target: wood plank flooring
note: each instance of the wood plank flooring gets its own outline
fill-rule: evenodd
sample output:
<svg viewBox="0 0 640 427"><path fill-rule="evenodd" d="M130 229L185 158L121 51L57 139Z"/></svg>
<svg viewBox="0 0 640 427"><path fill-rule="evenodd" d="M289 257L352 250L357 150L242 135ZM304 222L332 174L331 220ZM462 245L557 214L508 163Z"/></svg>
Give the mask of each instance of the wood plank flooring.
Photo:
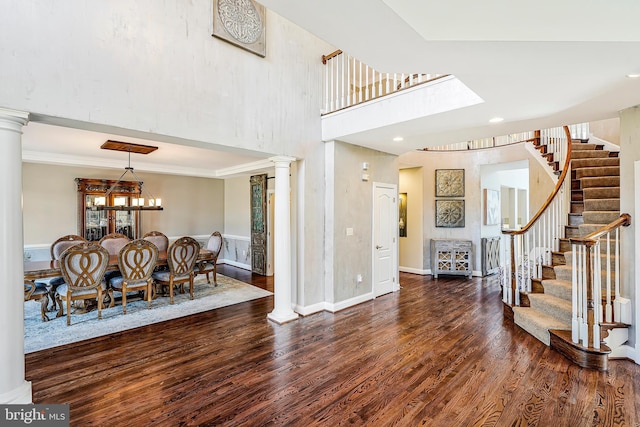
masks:
<svg viewBox="0 0 640 427"><path fill-rule="evenodd" d="M640 367L629 361L611 361L609 372L603 373L579 368L504 318L496 279L418 276L402 273L400 291L334 314L323 312L280 326L265 319L274 301L269 297L63 347L26 355L26 378L32 382L34 403L70 403L71 426L276 426L344 425L399 426L640 426ZM225 265L220 272L272 290L274 281Z"/></svg>

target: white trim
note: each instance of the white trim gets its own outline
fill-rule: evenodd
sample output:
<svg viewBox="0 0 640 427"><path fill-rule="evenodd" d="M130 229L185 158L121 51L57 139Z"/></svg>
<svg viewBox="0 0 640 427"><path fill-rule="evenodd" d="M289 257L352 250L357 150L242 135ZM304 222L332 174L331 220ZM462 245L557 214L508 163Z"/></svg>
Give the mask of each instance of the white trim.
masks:
<svg viewBox="0 0 640 427"><path fill-rule="evenodd" d="M589 138L588 143L597 144L602 144L604 150L618 152L620 151L620 146L617 145L608 141L601 139L597 137L593 136L593 134L589 134Z"/></svg>
<svg viewBox="0 0 640 427"><path fill-rule="evenodd" d="M8 392L4 393L0 395L0 404L32 404L32 387L30 381L24 381L20 386Z"/></svg>
<svg viewBox="0 0 640 427"><path fill-rule="evenodd" d="M336 303L331 303L325 302L325 310L334 313L341 310L366 302L373 300L374 296L373 291L347 300Z"/></svg>
<svg viewBox="0 0 640 427"><path fill-rule="evenodd" d="M634 348L627 345L623 345L613 350L609 357L614 358L625 358L635 362L636 364L640 364L640 354L638 354Z"/></svg>
<svg viewBox="0 0 640 427"><path fill-rule="evenodd" d="M327 303L321 302L322 303L313 304L309 306L303 306L296 304L293 307L296 312L301 315L306 316L310 315L324 311L328 311L327 308Z"/></svg>
<svg viewBox="0 0 640 427"><path fill-rule="evenodd" d="M399 266L399 271L402 272L421 275L428 275L432 274L431 269L418 269L410 267Z"/></svg>
<svg viewBox="0 0 640 427"><path fill-rule="evenodd" d="M327 113L322 116L322 119L343 114L346 112L361 109L368 106L383 102L389 102L389 100L399 96L403 96L416 91L421 91L428 87L445 83L452 80L458 80L453 74L448 76L442 77L433 80L396 91L381 97L377 97L351 106L347 109L341 109Z"/></svg>
<svg viewBox="0 0 640 427"><path fill-rule="evenodd" d="M227 234L222 234L223 238L228 239L243 241L247 241L250 242L250 237L246 236L242 236Z"/></svg>
<svg viewBox="0 0 640 427"><path fill-rule="evenodd" d="M22 160L27 163L48 164L74 166L79 166L107 169L123 169L124 165L122 161L108 159L97 157L72 155L56 153L29 151L22 152ZM181 175L205 178L220 178L215 170L207 169L201 169L190 167L181 167L163 164L148 163L143 161L136 161L136 171L140 171L156 173L168 175Z"/></svg>
<svg viewBox="0 0 640 427"><path fill-rule="evenodd" d="M227 264L236 267L251 271L252 269L250 265L242 263L235 261L224 259L217 261L217 264Z"/></svg>
<svg viewBox="0 0 640 427"><path fill-rule="evenodd" d="M237 174L242 174L252 172L256 172L261 171L265 169L272 170L274 167L273 161L270 159L264 159L253 162L245 163L243 164L221 169L214 171L214 176L218 178L227 177Z"/></svg>

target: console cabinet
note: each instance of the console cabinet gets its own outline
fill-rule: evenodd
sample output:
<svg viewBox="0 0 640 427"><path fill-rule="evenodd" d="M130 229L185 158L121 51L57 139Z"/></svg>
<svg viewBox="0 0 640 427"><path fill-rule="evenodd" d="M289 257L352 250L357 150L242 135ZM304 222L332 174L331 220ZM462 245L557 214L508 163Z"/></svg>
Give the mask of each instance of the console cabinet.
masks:
<svg viewBox="0 0 640 427"><path fill-rule="evenodd" d="M433 277L437 278L439 274L452 275L463 275L468 277L472 277L472 261L473 257L472 250L472 242L467 240L435 239L431 239L431 268Z"/></svg>

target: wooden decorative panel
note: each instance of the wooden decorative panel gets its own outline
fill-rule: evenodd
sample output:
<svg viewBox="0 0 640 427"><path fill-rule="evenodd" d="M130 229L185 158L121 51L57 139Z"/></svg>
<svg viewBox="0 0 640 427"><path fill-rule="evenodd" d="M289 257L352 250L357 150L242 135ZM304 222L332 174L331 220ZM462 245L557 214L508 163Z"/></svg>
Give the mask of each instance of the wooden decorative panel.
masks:
<svg viewBox="0 0 640 427"><path fill-rule="evenodd" d="M252 272L263 275L267 275L267 210L266 206L267 177L266 173L259 175L251 176L250 180L251 218L251 258Z"/></svg>

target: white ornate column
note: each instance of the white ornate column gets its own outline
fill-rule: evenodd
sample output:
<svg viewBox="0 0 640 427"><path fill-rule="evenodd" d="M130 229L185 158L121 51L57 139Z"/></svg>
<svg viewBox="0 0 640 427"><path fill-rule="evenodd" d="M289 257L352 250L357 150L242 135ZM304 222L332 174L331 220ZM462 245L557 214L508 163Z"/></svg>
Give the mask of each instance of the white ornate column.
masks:
<svg viewBox="0 0 640 427"><path fill-rule="evenodd" d="M299 315L292 310L292 276L291 269L292 265L291 242L290 164L296 158L281 156L270 158L275 164L275 195L274 218L274 234L275 238L274 247L274 310L268 314L268 319L280 324L297 319Z"/></svg>
<svg viewBox="0 0 640 427"><path fill-rule="evenodd" d="M21 142L22 128L28 121L28 113L0 108L0 223L2 227L2 236L0 236L0 289L2 289L0 301L0 361L0 404L16 404L31 403L32 399L31 383L25 380L24 336L23 245L22 190L22 155Z"/></svg>

